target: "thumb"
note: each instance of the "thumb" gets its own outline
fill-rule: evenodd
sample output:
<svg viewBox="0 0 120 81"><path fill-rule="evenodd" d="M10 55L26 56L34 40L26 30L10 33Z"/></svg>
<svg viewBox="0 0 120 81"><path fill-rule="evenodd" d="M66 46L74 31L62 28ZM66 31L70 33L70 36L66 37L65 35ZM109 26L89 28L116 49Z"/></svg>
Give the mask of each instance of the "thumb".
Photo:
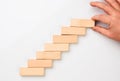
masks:
<svg viewBox="0 0 120 81"><path fill-rule="evenodd" d="M94 29L93 30L100 33L101 34L110 38L113 38L113 36L111 32L109 32L111 31L100 26L96 26L92 28Z"/></svg>

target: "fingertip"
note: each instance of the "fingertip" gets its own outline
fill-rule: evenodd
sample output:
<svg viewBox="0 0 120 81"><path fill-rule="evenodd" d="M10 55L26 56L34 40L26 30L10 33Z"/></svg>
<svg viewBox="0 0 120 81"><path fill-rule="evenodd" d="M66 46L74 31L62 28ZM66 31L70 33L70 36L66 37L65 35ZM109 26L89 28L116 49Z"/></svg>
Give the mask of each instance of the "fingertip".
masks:
<svg viewBox="0 0 120 81"><path fill-rule="evenodd" d="M96 4L100 1L92 1L94 2L90 2L90 5L94 7L96 6Z"/></svg>
<svg viewBox="0 0 120 81"><path fill-rule="evenodd" d="M93 30L97 32L110 38L113 36L110 34L110 31L100 26L96 26L92 28L94 29Z"/></svg>
<svg viewBox="0 0 120 81"><path fill-rule="evenodd" d="M93 6L94 6L94 3L96 2L90 2L90 5Z"/></svg>
<svg viewBox="0 0 120 81"><path fill-rule="evenodd" d="M92 3L94 2L90 2L90 5L94 4Z"/></svg>
<svg viewBox="0 0 120 81"><path fill-rule="evenodd" d="M91 18L94 20L98 20L100 17L101 19L100 15L95 15Z"/></svg>
<svg viewBox="0 0 120 81"><path fill-rule="evenodd" d="M96 16L94 16L90 18L93 20L95 20Z"/></svg>
<svg viewBox="0 0 120 81"><path fill-rule="evenodd" d="M96 26L92 28L95 32L97 29Z"/></svg>
<svg viewBox="0 0 120 81"><path fill-rule="evenodd" d="M93 30L96 32L101 33L99 29L99 27L95 27L97 26L93 27Z"/></svg>
<svg viewBox="0 0 120 81"><path fill-rule="evenodd" d="M97 31L98 33L99 31L102 27L95 25L97 26L93 27L93 30Z"/></svg>

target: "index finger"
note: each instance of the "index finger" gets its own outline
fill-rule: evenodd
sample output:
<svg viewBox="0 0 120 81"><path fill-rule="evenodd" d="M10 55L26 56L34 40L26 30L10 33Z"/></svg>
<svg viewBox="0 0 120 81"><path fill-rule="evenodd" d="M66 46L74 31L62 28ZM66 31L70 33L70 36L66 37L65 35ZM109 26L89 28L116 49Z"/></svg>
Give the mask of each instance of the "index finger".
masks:
<svg viewBox="0 0 120 81"><path fill-rule="evenodd" d="M101 9L108 14L111 14L109 15L113 14L114 10L113 8L106 4L102 2L96 2L98 1L94 2L91 2L91 5L94 7L96 7Z"/></svg>

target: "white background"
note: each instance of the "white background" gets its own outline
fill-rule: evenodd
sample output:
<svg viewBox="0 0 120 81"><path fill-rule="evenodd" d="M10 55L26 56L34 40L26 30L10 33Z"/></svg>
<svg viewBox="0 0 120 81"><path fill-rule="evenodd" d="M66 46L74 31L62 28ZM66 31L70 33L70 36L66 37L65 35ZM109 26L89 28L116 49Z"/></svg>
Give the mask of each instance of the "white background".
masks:
<svg viewBox="0 0 120 81"><path fill-rule="evenodd" d="M61 27L64 26L69 26L71 18L90 18L94 15L102 12L102 11L96 8L92 8L89 4L89 3L94 0L0 0L0 81L120 81L120 43L117 42L109 39L97 33L90 29L88 29L87 34L86 36L82 37L79 38L79 43L70 45L70 51L68 52L63 53L62 56L61 60L55 61L54 64L53 68L47 69L46 71L46 75L43 77L21 77L19 74L19 68L22 67L26 67L27 65L27 60L32 58L34 59L36 55L36 51L39 50L44 50L44 44L47 43L51 43L52 41L52 37L54 34L59 35L61 31Z"/></svg>

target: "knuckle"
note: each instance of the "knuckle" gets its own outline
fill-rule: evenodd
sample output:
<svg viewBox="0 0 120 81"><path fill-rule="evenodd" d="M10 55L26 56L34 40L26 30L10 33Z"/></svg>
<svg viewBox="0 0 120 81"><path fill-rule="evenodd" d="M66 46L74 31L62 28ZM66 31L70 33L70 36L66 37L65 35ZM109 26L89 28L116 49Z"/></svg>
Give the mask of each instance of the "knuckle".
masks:
<svg viewBox="0 0 120 81"><path fill-rule="evenodd" d="M103 3L101 2L98 4L102 7L106 7L107 6Z"/></svg>
<svg viewBox="0 0 120 81"><path fill-rule="evenodd" d="M109 0L104 0L105 2L109 2Z"/></svg>
<svg viewBox="0 0 120 81"><path fill-rule="evenodd" d="M120 18L120 12L116 11L113 11L112 14L112 16L116 18Z"/></svg>
<svg viewBox="0 0 120 81"><path fill-rule="evenodd" d="M108 8L107 4L102 4L102 6L104 9L108 9Z"/></svg>
<svg viewBox="0 0 120 81"><path fill-rule="evenodd" d="M113 0L104 0L107 2L111 2Z"/></svg>
<svg viewBox="0 0 120 81"><path fill-rule="evenodd" d="M108 5L106 3L102 2L96 2L96 5L102 9L108 9Z"/></svg>

